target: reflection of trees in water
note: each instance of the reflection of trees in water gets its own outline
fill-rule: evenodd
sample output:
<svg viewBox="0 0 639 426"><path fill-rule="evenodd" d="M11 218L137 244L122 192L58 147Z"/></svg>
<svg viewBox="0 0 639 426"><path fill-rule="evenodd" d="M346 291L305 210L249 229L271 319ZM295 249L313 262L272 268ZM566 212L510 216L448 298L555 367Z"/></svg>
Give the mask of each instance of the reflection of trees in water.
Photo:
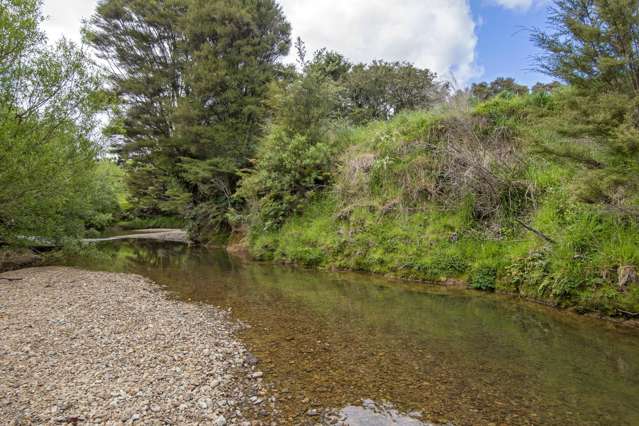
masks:
<svg viewBox="0 0 639 426"><path fill-rule="evenodd" d="M363 376L380 368L392 375L399 386L392 386L383 381L374 385L399 388L402 383L411 384L429 369L428 355L439 361L451 384L471 380L473 391L481 392L481 386L507 400L517 382L526 382L526 387L513 393L512 399L527 400L541 411L573 410L577 404L583 406L583 416L621 411L635 413L627 407L638 399L628 393L639 384L639 366L633 360L639 355L639 342L584 320L552 316L547 310L501 300L495 297L470 296L466 293L437 290L419 285L399 284L369 275L327 273L258 263L237 263L220 250L209 251L178 244L143 242L125 242L102 247L110 264L108 269L143 274L186 298L231 307L251 323L270 327L272 343L283 349L290 335L298 336L290 349L299 344L302 332L308 336L306 343L316 356L325 349L315 345L318 340L332 343L325 362L330 366L337 362L361 363ZM384 352L384 359L376 357Z"/></svg>
<svg viewBox="0 0 639 426"><path fill-rule="evenodd" d="M189 247L183 244L160 243L144 242L137 242L123 246L129 248L125 254L128 260L137 266L165 269L169 268L174 269L180 269L186 265L189 261Z"/></svg>
<svg viewBox="0 0 639 426"><path fill-rule="evenodd" d="M259 282L270 303L277 303L283 320L305 322L325 337L337 333L353 336L351 341L363 350L372 353L387 351L407 366L405 371L395 362L394 375L398 381L406 374L416 374L408 367L422 363L414 355L421 352L445 354L447 365L465 366L467 377L500 377L502 397L508 397L507 383L527 382L527 389L520 389L510 397L529 395L539 405L558 408L566 401L574 401L562 408L575 409L580 403L587 403L591 416L594 412L609 413L626 409L629 401L612 397L601 397L602 392L610 396L624 394L639 384L639 365L628 361L639 355L639 347L636 342L605 331L600 324L584 323L585 319L555 318L548 310L498 299L458 293L439 294L407 288L366 276L343 279L339 275L260 265L248 265L242 273L246 281ZM612 349L614 356L607 355Z"/></svg>

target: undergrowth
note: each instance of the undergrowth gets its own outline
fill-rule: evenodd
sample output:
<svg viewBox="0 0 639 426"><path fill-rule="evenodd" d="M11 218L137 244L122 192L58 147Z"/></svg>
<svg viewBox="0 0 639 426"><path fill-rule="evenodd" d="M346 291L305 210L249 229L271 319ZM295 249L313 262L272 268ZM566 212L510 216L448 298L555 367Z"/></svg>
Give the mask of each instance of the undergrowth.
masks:
<svg viewBox="0 0 639 426"><path fill-rule="evenodd" d="M251 252L256 258L323 268L351 269L429 281L457 280L479 290L508 292L584 311L596 311L611 315L639 312L639 282L619 282L622 268L639 268L639 229L637 222L636 162L619 156L616 128L606 129L602 122L581 126L568 126L573 111L566 112L579 96L568 89L550 95L500 96L466 110L446 107L436 111L402 114L388 122L377 122L343 131L334 146L343 147L330 164L323 163L323 187L305 193L304 201L281 221L281 226L263 226L259 221L251 223L249 237ZM277 200L277 194L270 193L269 201ZM622 116L616 126L624 126ZM270 158L279 154L269 151Z"/></svg>

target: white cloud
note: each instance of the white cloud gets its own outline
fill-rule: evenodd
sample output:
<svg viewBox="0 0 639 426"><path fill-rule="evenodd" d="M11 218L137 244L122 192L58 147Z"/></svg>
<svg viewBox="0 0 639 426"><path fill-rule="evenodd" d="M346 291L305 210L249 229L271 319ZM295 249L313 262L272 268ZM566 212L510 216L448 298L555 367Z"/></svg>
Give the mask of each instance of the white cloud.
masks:
<svg viewBox="0 0 639 426"><path fill-rule="evenodd" d="M73 41L80 42L81 38L80 32L82 25L82 20L90 17L94 11L98 0L44 0L44 14L47 18L43 26L50 40L54 41L63 36Z"/></svg>
<svg viewBox="0 0 639 426"><path fill-rule="evenodd" d="M397 60L407 60L421 67L427 67L447 79L454 77L460 84L464 84L470 79L482 73L475 61L475 51L477 40L470 6L467 0L403 0L396 4L387 0L279 0L293 28L293 37L301 36L310 52L324 47L340 52L353 61L368 62L374 59ZM44 11L49 17L44 27L52 41L63 35L74 41L80 41L81 20L90 17L96 6L97 0L44 0ZM533 0L495 0L501 2L520 2Z"/></svg>
<svg viewBox="0 0 639 426"><path fill-rule="evenodd" d="M542 6L548 3L548 0L493 0L493 2L499 5L508 9L516 10L529 10L533 6Z"/></svg>
<svg viewBox="0 0 639 426"><path fill-rule="evenodd" d="M325 47L340 52L355 62L368 62L374 59L395 60L407 60L421 67L427 67L446 78L454 77L461 85L481 72L475 61L475 50L477 42L474 23L468 0L403 0L396 4L387 0L279 0L293 28L293 38L299 36L306 42L309 52Z"/></svg>

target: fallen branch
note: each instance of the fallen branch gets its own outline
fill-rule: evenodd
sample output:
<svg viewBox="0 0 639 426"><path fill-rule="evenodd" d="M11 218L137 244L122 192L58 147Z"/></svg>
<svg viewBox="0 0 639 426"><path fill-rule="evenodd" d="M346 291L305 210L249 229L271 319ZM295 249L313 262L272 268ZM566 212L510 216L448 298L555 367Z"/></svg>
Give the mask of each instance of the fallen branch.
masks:
<svg viewBox="0 0 639 426"><path fill-rule="evenodd" d="M639 313L630 312L619 309L617 309L618 312L628 317L633 317L631 318L638 317L639 317Z"/></svg>
<svg viewBox="0 0 639 426"><path fill-rule="evenodd" d="M542 239L552 244L556 244L556 241L555 241L551 238L540 231L526 224L522 221L516 218L515 217L515 221L518 223L523 227L529 231L533 233Z"/></svg>
<svg viewBox="0 0 639 426"><path fill-rule="evenodd" d="M24 279L22 278L16 278L4 277L0 277L0 280L13 281L19 281Z"/></svg>

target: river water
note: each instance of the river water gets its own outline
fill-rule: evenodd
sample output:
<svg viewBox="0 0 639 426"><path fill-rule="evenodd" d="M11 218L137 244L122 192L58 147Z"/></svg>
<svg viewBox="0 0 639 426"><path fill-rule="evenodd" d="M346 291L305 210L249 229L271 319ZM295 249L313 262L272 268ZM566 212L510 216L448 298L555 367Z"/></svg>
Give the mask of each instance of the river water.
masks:
<svg viewBox="0 0 639 426"><path fill-rule="evenodd" d="M309 410L335 409L352 418L351 424L414 424L427 423L463 425L639 425L639 331L603 321L582 317L505 297L396 281L361 274L320 272L244 261L229 257L224 251L189 247L181 244L136 241L98 244L99 254L73 259L66 264L97 270L139 273L157 282L179 299L230 308L234 316L252 326L240 336L258 359L266 381L276 387L285 423L302 424L317 420L306 416ZM384 409L368 410L376 404Z"/></svg>

